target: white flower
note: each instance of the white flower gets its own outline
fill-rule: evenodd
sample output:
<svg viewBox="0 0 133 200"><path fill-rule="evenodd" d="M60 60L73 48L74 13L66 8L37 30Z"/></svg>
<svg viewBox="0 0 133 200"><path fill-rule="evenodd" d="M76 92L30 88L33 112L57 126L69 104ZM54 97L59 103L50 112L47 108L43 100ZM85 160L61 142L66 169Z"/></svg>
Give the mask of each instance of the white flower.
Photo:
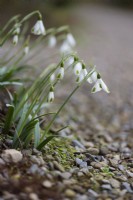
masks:
<svg viewBox="0 0 133 200"><path fill-rule="evenodd" d="M42 20L38 20L32 29L32 33L36 35L45 35L46 33L46 31Z"/></svg>
<svg viewBox="0 0 133 200"><path fill-rule="evenodd" d="M15 46L18 42L18 35L14 35L13 38L13 43Z"/></svg>
<svg viewBox="0 0 133 200"><path fill-rule="evenodd" d="M26 56L29 52L29 46L26 45L24 48L24 53Z"/></svg>
<svg viewBox="0 0 133 200"><path fill-rule="evenodd" d="M64 67L61 66L59 69L57 76L57 79L63 79L64 77Z"/></svg>
<svg viewBox="0 0 133 200"><path fill-rule="evenodd" d="M87 80L91 85L92 83L97 81L97 72L95 70Z"/></svg>
<svg viewBox="0 0 133 200"><path fill-rule="evenodd" d="M49 37L48 44L48 46L51 48L55 47L57 42L56 37L52 35Z"/></svg>
<svg viewBox="0 0 133 200"><path fill-rule="evenodd" d="M99 80L98 78L95 84L92 89L92 93L95 93L100 91L103 90L108 93L110 93L109 89L108 88L104 82L100 77Z"/></svg>
<svg viewBox="0 0 133 200"><path fill-rule="evenodd" d="M74 62L74 56L73 58L72 56L68 58L66 62L66 65L69 66L73 64Z"/></svg>
<svg viewBox="0 0 133 200"><path fill-rule="evenodd" d="M52 84L55 80L55 74L53 73L50 77L50 81Z"/></svg>
<svg viewBox="0 0 133 200"><path fill-rule="evenodd" d="M65 40L62 44L60 48L60 52L64 54L71 53L72 51L72 49L68 42Z"/></svg>
<svg viewBox="0 0 133 200"><path fill-rule="evenodd" d="M71 45L70 46L74 47L76 44L76 42L72 34L70 33L68 33L66 37L67 42Z"/></svg>
<svg viewBox="0 0 133 200"><path fill-rule="evenodd" d="M17 35L20 34L20 27L15 27L17 28L13 31L13 35Z"/></svg>
<svg viewBox="0 0 133 200"><path fill-rule="evenodd" d="M84 80L88 73L86 69L87 68L82 68L78 77L76 81L78 83L82 82Z"/></svg>
<svg viewBox="0 0 133 200"><path fill-rule="evenodd" d="M79 61L76 65L75 63L74 69L72 70L74 70L74 74L77 75L79 75L81 71L82 67L82 65Z"/></svg>
<svg viewBox="0 0 133 200"><path fill-rule="evenodd" d="M54 88L52 87L51 86L50 91L48 95L48 102L51 102L52 103L54 99Z"/></svg>

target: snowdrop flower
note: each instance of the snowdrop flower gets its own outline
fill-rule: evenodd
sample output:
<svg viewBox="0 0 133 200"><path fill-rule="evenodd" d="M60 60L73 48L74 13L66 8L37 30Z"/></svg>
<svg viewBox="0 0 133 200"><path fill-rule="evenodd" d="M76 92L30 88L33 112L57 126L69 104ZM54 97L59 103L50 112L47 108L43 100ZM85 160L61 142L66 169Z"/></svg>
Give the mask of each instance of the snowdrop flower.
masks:
<svg viewBox="0 0 133 200"><path fill-rule="evenodd" d="M50 77L50 81L52 84L55 80L55 74L53 73Z"/></svg>
<svg viewBox="0 0 133 200"><path fill-rule="evenodd" d="M71 53L72 51L72 49L70 45L67 41L66 39L62 44L60 48L60 52L64 54Z"/></svg>
<svg viewBox="0 0 133 200"><path fill-rule="evenodd" d="M24 53L26 56L29 52L29 46L27 44L24 48Z"/></svg>
<svg viewBox="0 0 133 200"><path fill-rule="evenodd" d="M74 69L72 70L74 70L74 74L77 75L79 75L81 71L82 67L82 65L79 61L76 65L75 63Z"/></svg>
<svg viewBox="0 0 133 200"><path fill-rule="evenodd" d="M74 62L74 56L73 58L72 56L68 58L67 61L67 66L69 66L73 64Z"/></svg>
<svg viewBox="0 0 133 200"><path fill-rule="evenodd" d="M57 79L63 79L64 77L64 64L62 63L60 67L57 75Z"/></svg>
<svg viewBox="0 0 133 200"><path fill-rule="evenodd" d="M32 29L32 33L36 35L45 35L46 33L46 31L42 20L40 18L36 23Z"/></svg>
<svg viewBox="0 0 133 200"><path fill-rule="evenodd" d="M84 65L82 63L82 68L78 77L76 81L78 83L82 82L87 75L88 73Z"/></svg>
<svg viewBox="0 0 133 200"><path fill-rule="evenodd" d="M68 33L66 37L67 42L71 45L70 46L74 47L76 44L76 42L72 34L70 33Z"/></svg>
<svg viewBox="0 0 133 200"><path fill-rule="evenodd" d="M55 47L57 42L56 37L52 35L49 37L48 44L48 46L51 48Z"/></svg>
<svg viewBox="0 0 133 200"><path fill-rule="evenodd" d="M13 43L15 46L18 42L18 35L17 34L13 36Z"/></svg>
<svg viewBox="0 0 133 200"><path fill-rule="evenodd" d="M16 27L15 31L14 29L13 35L17 35L20 34L20 27ZM17 26L17 25L16 24L16 26Z"/></svg>
<svg viewBox="0 0 133 200"><path fill-rule="evenodd" d="M51 86L50 91L48 95L48 102L52 103L54 99L54 88L52 87Z"/></svg>
<svg viewBox="0 0 133 200"><path fill-rule="evenodd" d="M100 91L103 90L108 93L110 93L109 89L108 88L104 82L101 78L100 74L97 75L97 80L93 88L92 89L92 93L95 93Z"/></svg>
<svg viewBox="0 0 133 200"><path fill-rule="evenodd" d="M97 72L95 70L87 80L91 85L92 83L97 81Z"/></svg>

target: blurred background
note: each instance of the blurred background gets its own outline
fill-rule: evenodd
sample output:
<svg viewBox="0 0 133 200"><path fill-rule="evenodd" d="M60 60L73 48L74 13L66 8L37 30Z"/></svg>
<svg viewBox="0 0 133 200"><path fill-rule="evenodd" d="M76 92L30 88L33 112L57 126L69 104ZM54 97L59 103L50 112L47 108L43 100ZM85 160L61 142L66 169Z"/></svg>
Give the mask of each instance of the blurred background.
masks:
<svg viewBox="0 0 133 200"><path fill-rule="evenodd" d="M128 120L131 119L133 102L133 0L81 0L21 0L0 0L0 23L1 27L11 16L20 13L24 15L34 10L40 10L43 15L44 22L46 27L56 26L57 27L66 24L70 25L73 34L77 41L77 51L79 55L87 64L91 63L96 64L98 70L101 72L103 79L107 84L111 92L109 95L103 92L95 94L90 94L90 89L87 84L73 97L72 101L80 105L81 111L88 109L99 111L99 118L103 115L106 117L111 115L114 116L113 123L121 125L120 120L121 113L124 113L124 120ZM83 106L83 102L87 102ZM119 117L115 116L119 115Z"/></svg>

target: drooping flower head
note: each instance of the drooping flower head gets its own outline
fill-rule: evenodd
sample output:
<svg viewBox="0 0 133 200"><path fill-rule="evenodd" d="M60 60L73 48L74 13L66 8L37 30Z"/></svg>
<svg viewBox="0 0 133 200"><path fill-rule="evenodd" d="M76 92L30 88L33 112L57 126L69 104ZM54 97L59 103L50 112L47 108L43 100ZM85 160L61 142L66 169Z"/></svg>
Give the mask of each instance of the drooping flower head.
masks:
<svg viewBox="0 0 133 200"><path fill-rule="evenodd" d="M29 46L27 45L25 45L24 49L24 53L26 56L29 52Z"/></svg>
<svg viewBox="0 0 133 200"><path fill-rule="evenodd" d="M33 34L38 35L45 35L46 33L46 31L43 23L42 18L40 15L37 21L33 27L31 31Z"/></svg>
<svg viewBox="0 0 133 200"><path fill-rule="evenodd" d="M93 87L91 92L94 93L98 92L99 91L103 90L108 93L110 93L109 89L108 88L104 82L101 78L100 74L98 72L97 76L97 80L94 86Z"/></svg>
<svg viewBox="0 0 133 200"><path fill-rule="evenodd" d="M73 47L76 45L76 42L72 34L70 33L68 33L66 37L66 40L72 48Z"/></svg>
<svg viewBox="0 0 133 200"><path fill-rule="evenodd" d="M48 96L48 102L52 103L54 100L54 88L55 87L51 86Z"/></svg>
<svg viewBox="0 0 133 200"><path fill-rule="evenodd" d="M81 62L77 62L74 66L74 70L73 68L74 72L74 74L78 76L79 76L82 68L82 66Z"/></svg>
<svg viewBox="0 0 133 200"><path fill-rule="evenodd" d="M18 41L18 35L17 34L13 36L13 41L12 41L14 45L17 45Z"/></svg>
<svg viewBox="0 0 133 200"><path fill-rule="evenodd" d="M64 77L64 63L62 62L60 67L59 68L57 75L57 79L63 79Z"/></svg>
<svg viewBox="0 0 133 200"><path fill-rule="evenodd" d="M95 83L97 80L97 76L98 74L95 70L87 80L90 84Z"/></svg>
<svg viewBox="0 0 133 200"><path fill-rule="evenodd" d="M72 65L73 63L74 65L74 61L75 61L73 56L72 56L68 58L66 62L66 65L67 67Z"/></svg>
<svg viewBox="0 0 133 200"><path fill-rule="evenodd" d="M53 35L52 34L49 38L48 42L48 46L51 48L55 47L57 43L56 37Z"/></svg>
<svg viewBox="0 0 133 200"><path fill-rule="evenodd" d="M64 40L60 48L60 52L63 54L72 53L72 48L67 41L66 39L65 42Z"/></svg>
<svg viewBox="0 0 133 200"><path fill-rule="evenodd" d="M82 63L80 72L76 81L78 83L82 82L84 80L88 73L86 68L84 64Z"/></svg>
<svg viewBox="0 0 133 200"><path fill-rule="evenodd" d="M50 83L51 81L52 85L55 80L55 74L53 73L50 77Z"/></svg>

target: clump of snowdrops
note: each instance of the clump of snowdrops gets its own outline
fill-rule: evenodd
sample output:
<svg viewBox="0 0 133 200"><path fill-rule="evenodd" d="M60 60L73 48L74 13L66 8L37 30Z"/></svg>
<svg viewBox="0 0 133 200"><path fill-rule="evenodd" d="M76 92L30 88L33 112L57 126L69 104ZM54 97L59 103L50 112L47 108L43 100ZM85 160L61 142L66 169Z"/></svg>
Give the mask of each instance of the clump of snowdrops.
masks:
<svg viewBox="0 0 133 200"><path fill-rule="evenodd" d="M56 118L67 103L71 97L82 84L84 82L86 82L93 85L91 92L94 93L103 90L108 93L110 92L102 79L100 73L97 71L96 66L92 67L87 66L78 56L73 50L76 44L75 38L72 35L68 26L64 26L57 28L46 29L43 22L41 13L38 11L34 11L21 19L20 15L15 16L8 21L3 28L0 29L0 79L0 88L5 90L11 100L4 106L8 109L5 117L0 124L1 128L1 133L5 138L9 136L12 140L12 148L26 148L30 146L34 147L40 150L54 137L57 137L57 133L63 129L63 128L54 132L54 135L50 130ZM56 64L51 64L44 67L44 71L38 77L33 80L29 79L29 75L22 76L20 72L28 67L23 63L32 58L28 55L39 46L43 41L47 41L48 48L58 48L60 55L60 62ZM55 101L55 92L58 85L60 85L66 75L69 75L70 71L75 78L75 87L64 101L56 112L49 112L45 111L45 107L46 107ZM42 130L41 119L50 115L51 116L50 120ZM31 30L27 29L29 21L32 17L36 18L35 24ZM9 47L8 52L4 52L4 46L7 42ZM31 42L30 37L32 34L36 36L35 40ZM10 55L14 48L17 48L17 52ZM12 84L15 92L11 92L10 88ZM43 108L44 113L40 112ZM27 85L28 79L29 83Z"/></svg>

